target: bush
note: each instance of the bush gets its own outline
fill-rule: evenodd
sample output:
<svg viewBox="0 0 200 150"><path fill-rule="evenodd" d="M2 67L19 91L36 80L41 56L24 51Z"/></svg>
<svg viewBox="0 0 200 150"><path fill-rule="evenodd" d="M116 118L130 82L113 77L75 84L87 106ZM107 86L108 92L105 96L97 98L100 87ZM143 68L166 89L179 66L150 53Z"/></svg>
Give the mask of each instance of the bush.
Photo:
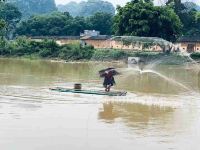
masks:
<svg viewBox="0 0 200 150"><path fill-rule="evenodd" d="M192 59L200 59L200 52L197 52L193 53L190 55Z"/></svg>
<svg viewBox="0 0 200 150"><path fill-rule="evenodd" d="M86 59L88 60L89 58L90 60L94 52L94 48L90 46L82 47L81 48L80 44L71 44L67 45L63 46L63 47L60 52L59 55L60 58L67 60L77 60Z"/></svg>
<svg viewBox="0 0 200 150"><path fill-rule="evenodd" d="M128 57L128 54L124 51L118 50L108 49L110 50L104 49L98 49L97 51L96 49L93 55L92 59L97 60L117 60L122 59Z"/></svg>
<svg viewBox="0 0 200 150"><path fill-rule="evenodd" d="M50 57L51 55L51 50L47 48L44 48L39 51L39 56L46 58L44 57Z"/></svg>

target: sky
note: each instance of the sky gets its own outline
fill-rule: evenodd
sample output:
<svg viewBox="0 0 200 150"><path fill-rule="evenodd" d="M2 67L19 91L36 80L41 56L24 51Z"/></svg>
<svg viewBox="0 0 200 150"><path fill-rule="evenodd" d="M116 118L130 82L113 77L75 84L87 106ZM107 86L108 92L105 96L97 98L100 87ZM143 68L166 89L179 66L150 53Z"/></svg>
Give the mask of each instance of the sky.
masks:
<svg viewBox="0 0 200 150"><path fill-rule="evenodd" d="M126 2L131 1L129 0L105 0L111 2L112 3L116 6L117 5L121 5L122 6L126 4ZM56 4L66 4L71 1L74 1L79 2L83 0L55 0L56 2ZM165 1L167 0L155 0L156 2L156 4L161 4ZM200 0L184 0L187 1L192 1L200 5Z"/></svg>

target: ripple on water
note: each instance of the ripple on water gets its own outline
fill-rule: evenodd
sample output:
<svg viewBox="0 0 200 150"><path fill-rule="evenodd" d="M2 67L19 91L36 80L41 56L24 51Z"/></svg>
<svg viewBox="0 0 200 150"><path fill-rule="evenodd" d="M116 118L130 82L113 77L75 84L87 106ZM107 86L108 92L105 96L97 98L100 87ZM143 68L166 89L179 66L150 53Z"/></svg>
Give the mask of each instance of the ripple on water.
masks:
<svg viewBox="0 0 200 150"><path fill-rule="evenodd" d="M110 102L129 103L138 103L146 105L155 105L164 106L177 107L181 107L183 104L183 100L195 98L197 98L197 96L187 95L175 95L168 95L166 98L166 95L141 94L128 93L127 96L123 97L115 97L103 96L89 95L79 94L67 93L63 93L52 91L49 90L49 87L45 87L35 88L31 87L15 86L8 86L4 87L0 87L0 93L1 103L17 103L20 101L27 101L31 103L42 103L57 104L61 103L82 104L97 104L112 101Z"/></svg>

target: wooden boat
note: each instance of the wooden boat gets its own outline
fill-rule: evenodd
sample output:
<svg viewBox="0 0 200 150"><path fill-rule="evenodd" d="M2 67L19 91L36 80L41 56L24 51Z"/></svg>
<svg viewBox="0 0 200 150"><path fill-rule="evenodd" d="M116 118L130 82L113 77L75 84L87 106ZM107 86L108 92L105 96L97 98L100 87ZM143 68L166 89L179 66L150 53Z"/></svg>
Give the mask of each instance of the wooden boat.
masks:
<svg viewBox="0 0 200 150"><path fill-rule="evenodd" d="M126 96L127 92L123 91L117 91L107 92L100 90L78 90L66 88L57 87L55 88L51 88L50 90L59 92L74 93L84 94L95 95L100 95L115 96Z"/></svg>

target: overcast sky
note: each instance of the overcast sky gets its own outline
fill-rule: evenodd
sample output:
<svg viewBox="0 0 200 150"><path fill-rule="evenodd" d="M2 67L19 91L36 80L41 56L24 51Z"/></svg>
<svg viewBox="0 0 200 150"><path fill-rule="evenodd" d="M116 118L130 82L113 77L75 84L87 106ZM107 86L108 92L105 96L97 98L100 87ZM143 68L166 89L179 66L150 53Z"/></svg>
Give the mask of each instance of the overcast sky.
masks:
<svg viewBox="0 0 200 150"><path fill-rule="evenodd" d="M125 5L126 1L127 2L131 0L106 0L110 2L111 2L115 5ZM65 4L71 1L74 1L79 2L83 0L55 0L57 4ZM161 4L165 1L167 0L156 0L156 3ZM191 1L195 2L200 5L200 0L185 0L187 1Z"/></svg>

